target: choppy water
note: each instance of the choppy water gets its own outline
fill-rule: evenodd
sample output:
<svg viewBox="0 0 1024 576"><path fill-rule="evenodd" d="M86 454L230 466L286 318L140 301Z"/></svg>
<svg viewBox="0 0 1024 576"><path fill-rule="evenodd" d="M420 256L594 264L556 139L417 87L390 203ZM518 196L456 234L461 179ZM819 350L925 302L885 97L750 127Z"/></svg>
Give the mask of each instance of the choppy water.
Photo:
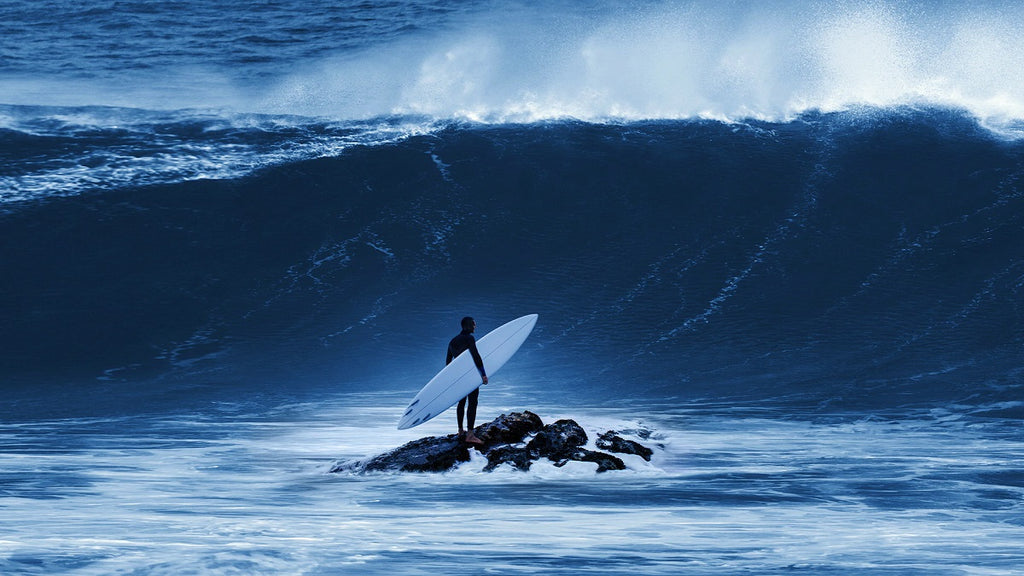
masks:
<svg viewBox="0 0 1024 576"><path fill-rule="evenodd" d="M658 449L651 463L626 455L630 471L596 475L592 464L572 463L561 469L540 462L527 474L504 469L485 475L481 456L448 474L327 474L333 458L356 458L401 444L406 435L380 423L393 414L379 407L399 398L369 394L253 414L235 412L232 405L204 415L41 421L3 427L4 514L7 519L0 542L5 573L284 573L331 574L397 571L401 573L490 572L705 574L752 573L1011 574L1020 562L1022 478L1020 428L997 419L936 411L911 415L799 420L760 410L687 405L643 419ZM593 431L638 424L622 410L591 409L569 414L546 406L545 420L571 414ZM448 433L441 422L425 432Z"/></svg>

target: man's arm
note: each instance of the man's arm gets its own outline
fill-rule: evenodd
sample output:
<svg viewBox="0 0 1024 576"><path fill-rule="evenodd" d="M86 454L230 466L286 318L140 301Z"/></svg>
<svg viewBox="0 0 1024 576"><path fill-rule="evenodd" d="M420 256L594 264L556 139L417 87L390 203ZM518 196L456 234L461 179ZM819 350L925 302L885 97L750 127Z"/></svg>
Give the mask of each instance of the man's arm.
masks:
<svg viewBox="0 0 1024 576"><path fill-rule="evenodd" d="M476 345L475 338L471 338L469 349L475 364L481 376L483 384L488 384L488 378L486 374L482 358L479 353Z"/></svg>

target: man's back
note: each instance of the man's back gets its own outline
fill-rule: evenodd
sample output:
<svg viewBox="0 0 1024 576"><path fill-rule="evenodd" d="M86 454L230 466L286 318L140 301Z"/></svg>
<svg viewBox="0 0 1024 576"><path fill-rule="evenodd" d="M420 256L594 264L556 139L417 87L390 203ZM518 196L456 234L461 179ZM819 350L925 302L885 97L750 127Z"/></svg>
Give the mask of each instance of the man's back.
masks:
<svg viewBox="0 0 1024 576"><path fill-rule="evenodd" d="M477 350L474 337L471 333L464 330L450 341L447 352L446 365L448 364L466 350L471 350L476 366L480 369L483 364L482 359Z"/></svg>

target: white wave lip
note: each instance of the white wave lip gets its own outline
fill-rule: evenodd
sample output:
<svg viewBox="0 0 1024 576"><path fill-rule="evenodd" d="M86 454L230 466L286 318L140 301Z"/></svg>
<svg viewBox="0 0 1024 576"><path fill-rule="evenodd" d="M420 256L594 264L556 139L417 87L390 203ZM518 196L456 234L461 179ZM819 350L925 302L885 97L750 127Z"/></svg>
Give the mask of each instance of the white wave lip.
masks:
<svg viewBox="0 0 1024 576"><path fill-rule="evenodd" d="M267 166L340 154L354 144L378 144L429 132L451 120L497 123L574 119L591 122L687 119L790 121L806 113L909 107L940 107L961 110L998 135L1014 139L1024 138L1024 43L1020 43L1024 3L870 2L661 3L637 7L554 5L544 11L501 4L462 17L445 30L428 30L385 41L367 40L363 46L310 62L291 62L256 82L244 81L245 72L179 65L180 69L123 73L112 79L101 72L77 79L0 77L0 115L0 129L48 136L75 136L75 126L118 133L126 126L134 133L127 142L17 167L0 177L0 204L133 186L240 177ZM274 144L260 145L207 135L172 139L152 131L148 110L175 110L159 122L219 119L231 129L275 132L280 121L296 129L282 131ZM320 123L350 125L354 130L319 130ZM272 120L248 118L249 113L269 114Z"/></svg>
<svg viewBox="0 0 1024 576"><path fill-rule="evenodd" d="M1024 5L1010 2L933 2L857 1L838 3L817 0L800 2L668 2L637 5L555 3L540 9L497 2L467 10L443 29L428 26L393 39L366 38L328 57L280 63L274 70L212 70L201 62L185 62L157 72L125 72L113 77L98 69L93 76L78 79L0 77L0 102L14 105L119 106L155 109L207 108L357 119L397 115L420 115L491 122L528 122L569 117L586 121L689 118L787 120L811 110L834 111L863 106L879 107L932 105L964 109L984 123L1004 127L1024 120L1024 45L1020 42ZM148 55L132 55L143 64Z"/></svg>
<svg viewBox="0 0 1024 576"><path fill-rule="evenodd" d="M813 3L691 4L631 11L618 10L600 17L516 14L484 19L442 36L412 39L363 55L320 62L285 79L261 103L275 108L344 115L419 114L493 122L525 122L568 117L584 120L693 118L785 120L811 110L835 111L864 106L934 105L961 108L987 123L1011 123L1024 118L1024 44L1019 43L1024 6L920 5L875 3Z"/></svg>

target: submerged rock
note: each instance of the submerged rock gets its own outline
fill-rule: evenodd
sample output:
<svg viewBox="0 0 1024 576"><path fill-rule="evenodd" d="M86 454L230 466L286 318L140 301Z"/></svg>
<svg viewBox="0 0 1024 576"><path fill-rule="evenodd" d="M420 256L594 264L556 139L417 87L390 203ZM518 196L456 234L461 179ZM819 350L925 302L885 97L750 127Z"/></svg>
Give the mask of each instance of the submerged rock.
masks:
<svg viewBox="0 0 1024 576"><path fill-rule="evenodd" d="M539 416L528 411L503 415L488 423L474 428L474 434L484 441L483 445L469 445L455 435L422 438L380 455L365 459L336 465L330 472L445 472L470 459L470 449L474 449L485 455L488 461L483 471L491 471L506 463L517 470L526 471L540 458L547 458L560 467L571 461L593 462L598 465L598 472L626 469L621 458L605 453L584 449L589 439L583 428L573 420L564 419L545 426ZM615 436L605 441L599 440L598 447L602 449L640 455L649 461L651 450L639 444ZM601 435L602 439L614 432Z"/></svg>

